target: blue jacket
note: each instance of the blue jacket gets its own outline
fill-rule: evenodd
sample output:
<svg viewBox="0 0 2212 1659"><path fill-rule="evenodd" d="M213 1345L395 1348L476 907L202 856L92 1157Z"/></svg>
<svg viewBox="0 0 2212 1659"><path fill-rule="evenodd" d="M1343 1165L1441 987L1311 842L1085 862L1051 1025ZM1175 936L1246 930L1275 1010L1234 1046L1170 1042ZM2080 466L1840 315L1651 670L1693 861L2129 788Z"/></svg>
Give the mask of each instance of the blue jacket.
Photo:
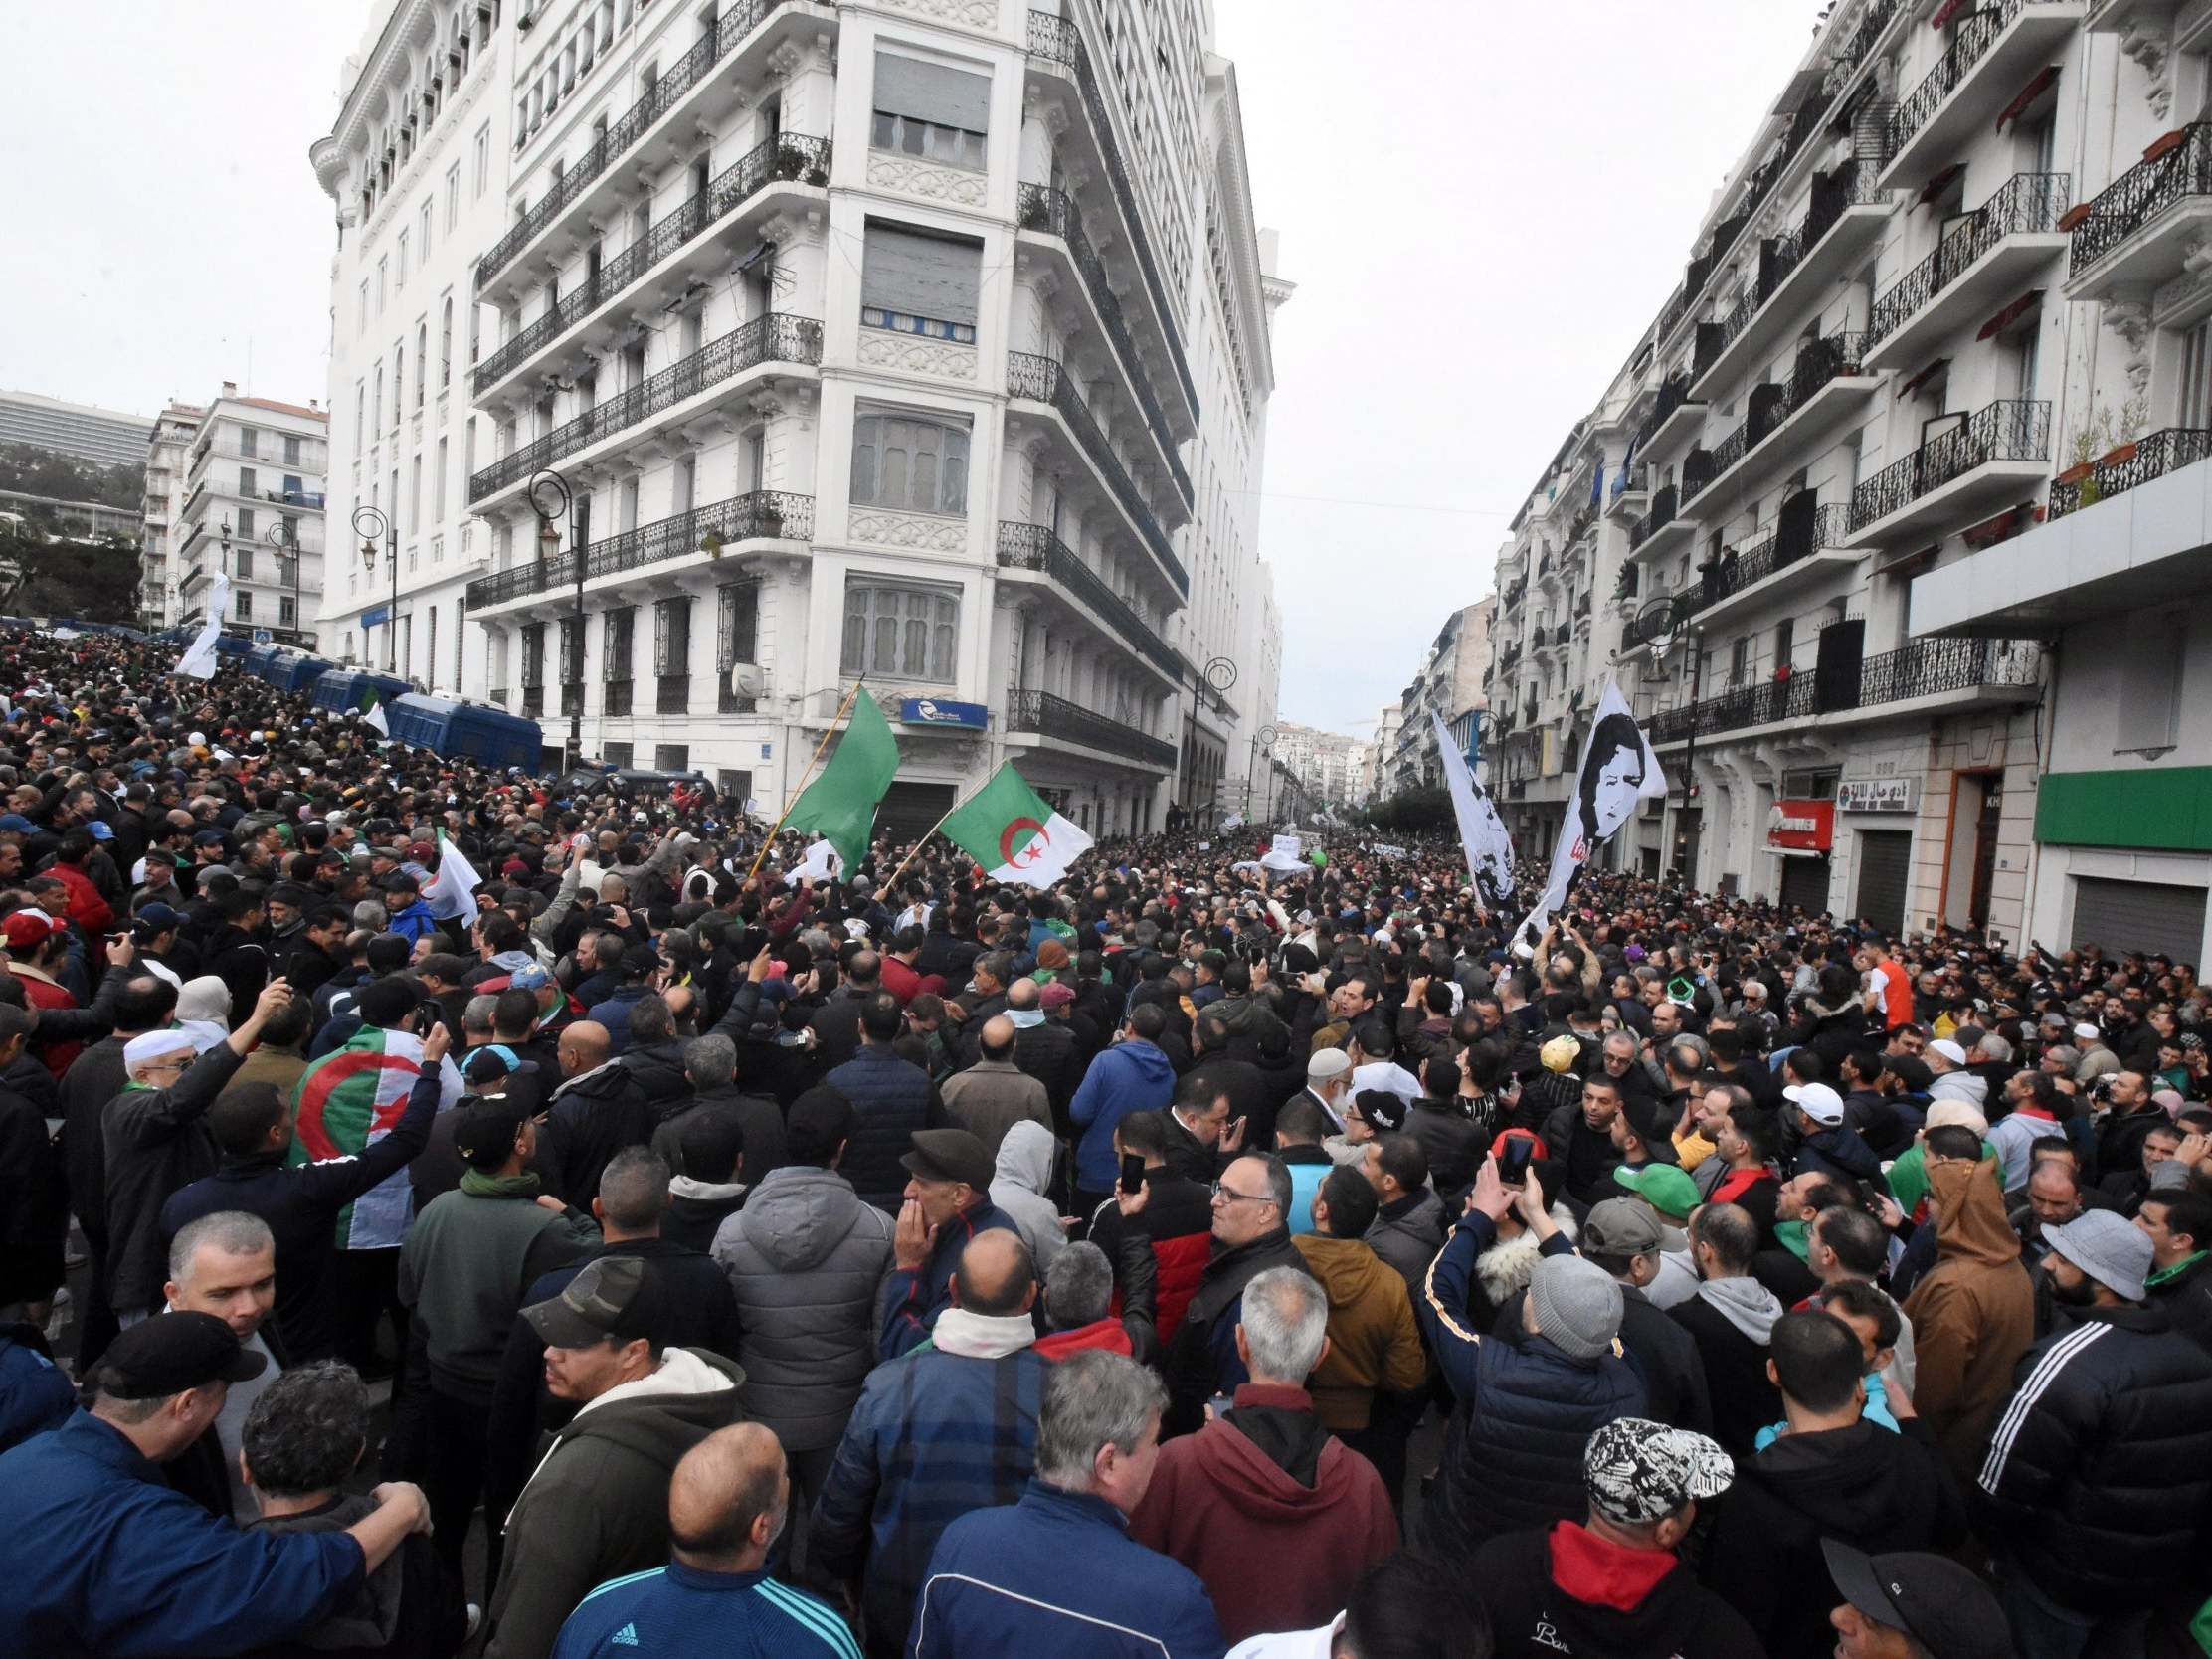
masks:
<svg viewBox="0 0 2212 1659"><path fill-rule="evenodd" d="M929 1337L939 1316L950 1303L950 1283L964 1248L979 1232L999 1228L1019 1232L1018 1224L989 1199L943 1226L926 1262L916 1271L895 1269L886 1275L878 1299L879 1354L885 1361L907 1353Z"/></svg>
<svg viewBox="0 0 2212 1659"><path fill-rule="evenodd" d="M651 987L642 982L620 984L603 1000L588 1007L585 1017L606 1027L610 1035L610 1053L619 1055L625 1052L630 1040L630 1013L633 1006L646 996L656 994Z"/></svg>
<svg viewBox="0 0 2212 1659"><path fill-rule="evenodd" d="M854 1122L839 1170L863 1199L895 1213L908 1178L899 1160L912 1149L912 1133L946 1120L934 1106L935 1092L927 1071L899 1057L888 1045L864 1043L854 1057L830 1069L823 1080L845 1095L854 1108Z"/></svg>
<svg viewBox="0 0 2212 1659"><path fill-rule="evenodd" d="M321 1622L362 1579L365 1562L360 1546L344 1532L276 1534L238 1529L162 1483L160 1472L118 1430L81 1410L59 1428L0 1455L0 1578L10 1589L0 1600L0 1653L51 1659L236 1653L297 1634Z"/></svg>
<svg viewBox="0 0 2212 1659"><path fill-rule="evenodd" d="M388 931L402 935L412 944L437 931L437 923L428 903L419 898L388 918Z"/></svg>
<svg viewBox="0 0 2212 1659"><path fill-rule="evenodd" d="M840 1581L864 1581L863 1602L870 1631L896 1639L909 1629L913 1600L939 1539L953 1523L972 1511L1015 1502L1032 1471L1041 1391L1050 1364L1028 1347L998 1360L967 1358L932 1349L883 1363L868 1376L812 1515L809 1549L821 1571Z"/></svg>
<svg viewBox="0 0 2212 1659"><path fill-rule="evenodd" d="M1481 1334L1468 1328L1469 1284L1477 1259L1496 1239L1495 1222L1475 1210L1462 1218L1426 1274L1414 1308L1456 1400L1443 1457L1422 1521L1423 1544L1442 1559L1461 1560L1492 1537L1581 1518L1587 1506L1583 1456L1590 1433L1614 1419L1647 1414L1647 1395L1640 1376L1618 1348L1592 1361L1571 1357L1543 1336Z"/></svg>
<svg viewBox="0 0 2212 1659"><path fill-rule="evenodd" d="M1103 1498L1061 1491L1033 1479L1016 1505L968 1515L947 1530L932 1558L915 1606L907 1659L960 1659L981 1655L1044 1655L1064 1659L1220 1659L1225 1646L1210 1599L1201 1581L1183 1565L1127 1538L1125 1517Z"/></svg>
<svg viewBox="0 0 2212 1659"><path fill-rule="evenodd" d="M36 1338L35 1328L24 1326L0 1326L0 1452L67 1421L76 1407L76 1393L69 1378L39 1348L24 1340L26 1335Z"/></svg>
<svg viewBox="0 0 2212 1659"><path fill-rule="evenodd" d="M1113 1132L1120 1119L1132 1111L1165 1109L1172 1101L1176 1079L1172 1062L1159 1047L1140 1038L1114 1044L1093 1058L1070 1104L1070 1118L1084 1131L1075 1156L1076 1186L1084 1191L1106 1193L1119 1178L1119 1161L1113 1149Z"/></svg>
<svg viewBox="0 0 2212 1659"><path fill-rule="evenodd" d="M818 1598L778 1582L765 1570L743 1573L715 1572L673 1564L612 1580L592 1590L568 1617L553 1648L552 1659L650 1659L711 1653L721 1659L862 1659L842 1618Z"/></svg>

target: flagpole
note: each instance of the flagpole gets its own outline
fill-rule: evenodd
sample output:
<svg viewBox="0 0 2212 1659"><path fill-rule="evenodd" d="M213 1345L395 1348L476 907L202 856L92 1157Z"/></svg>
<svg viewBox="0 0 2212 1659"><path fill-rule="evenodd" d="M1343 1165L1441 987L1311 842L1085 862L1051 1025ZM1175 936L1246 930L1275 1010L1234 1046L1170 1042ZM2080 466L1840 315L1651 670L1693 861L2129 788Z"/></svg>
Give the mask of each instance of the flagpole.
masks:
<svg viewBox="0 0 2212 1659"><path fill-rule="evenodd" d="M748 883L754 879L781 830L788 815L804 791L829 744L862 687L865 678L861 676L845 696L803 774L798 787L792 792L785 806L763 843L746 878Z"/></svg>
<svg viewBox="0 0 2212 1659"><path fill-rule="evenodd" d="M883 882L880 890L886 894L893 892L899 876L926 843L954 814L973 802L998 774L994 772L977 791L965 800L959 801L921 837L914 843L899 864Z"/></svg>

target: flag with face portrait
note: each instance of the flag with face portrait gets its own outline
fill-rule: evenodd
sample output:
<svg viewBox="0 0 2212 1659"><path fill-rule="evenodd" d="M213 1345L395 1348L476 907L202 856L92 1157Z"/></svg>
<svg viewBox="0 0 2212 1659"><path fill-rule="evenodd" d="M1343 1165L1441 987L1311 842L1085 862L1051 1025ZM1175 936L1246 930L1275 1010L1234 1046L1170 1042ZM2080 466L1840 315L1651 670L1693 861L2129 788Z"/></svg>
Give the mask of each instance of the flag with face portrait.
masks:
<svg viewBox="0 0 2212 1659"><path fill-rule="evenodd" d="M1434 732L1471 879L1485 911L1497 911L1511 899L1515 883L1515 859L1510 835L1488 792L1476 782L1466 759L1451 736L1438 711L1431 710Z"/></svg>
<svg viewBox="0 0 2212 1659"><path fill-rule="evenodd" d="M1546 888L1515 935L1514 950L1525 959L1532 956L1554 913L1565 905L1572 883L1591 858L1633 815L1642 800L1664 798L1668 787L1658 758L1611 678L1607 678L1597 703L1594 721L1582 748L1574 774L1574 788L1567 799Z"/></svg>

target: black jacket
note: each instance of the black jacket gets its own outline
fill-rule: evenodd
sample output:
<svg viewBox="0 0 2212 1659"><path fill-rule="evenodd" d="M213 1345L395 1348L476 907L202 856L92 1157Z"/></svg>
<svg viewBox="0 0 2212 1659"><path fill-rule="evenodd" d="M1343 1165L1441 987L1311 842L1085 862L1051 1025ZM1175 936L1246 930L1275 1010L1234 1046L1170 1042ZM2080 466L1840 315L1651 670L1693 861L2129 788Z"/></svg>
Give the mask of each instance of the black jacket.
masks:
<svg viewBox="0 0 2212 1659"><path fill-rule="evenodd" d="M1246 1123L1242 1151L1265 1151L1274 1148L1276 1133L1275 1117L1281 1102L1270 1079L1255 1063L1210 1050L1194 1066L1191 1076L1204 1078L1211 1091L1229 1097L1231 1120Z"/></svg>
<svg viewBox="0 0 2212 1659"><path fill-rule="evenodd" d="M225 1155L216 1172L170 1195L159 1210L159 1235L164 1253L177 1232L189 1222L220 1211L244 1211L265 1219L275 1236L276 1273L275 1318L286 1351L298 1362L327 1358L338 1353L341 1287L333 1280L336 1212L404 1167L426 1146L442 1092L438 1068L429 1068L416 1079L403 1114L390 1131L359 1154L286 1166L282 1152L258 1153L242 1159Z"/></svg>
<svg viewBox="0 0 2212 1659"><path fill-rule="evenodd" d="M1757 1430L1781 1418L1783 1410L1780 1392L1764 1374L1768 1353L1765 1343L1754 1342L1701 1294L1670 1308L1666 1313L1692 1336L1704 1367L1713 1414L1713 1438L1740 1459L1751 1455Z"/></svg>
<svg viewBox="0 0 2212 1659"><path fill-rule="evenodd" d="M1713 1431L1712 1405L1702 1357L1690 1332L1649 1300L1642 1290L1623 1284L1623 1314L1617 1337L1624 1352L1645 1382L1649 1415L1657 1421L1711 1435Z"/></svg>
<svg viewBox="0 0 2212 1659"><path fill-rule="evenodd" d="M107 1247L105 1200L105 1160L100 1118L106 1106L122 1090L127 1078L123 1061L124 1037L110 1036L84 1049L72 1063L58 1086L63 1121L62 1144L71 1205L95 1256L103 1257Z"/></svg>
<svg viewBox="0 0 2212 1659"><path fill-rule="evenodd" d="M1739 1460L1738 1482L1718 1505L1718 1520L1701 1568L1706 1584L1736 1607L1765 1642L1772 1659L1827 1659L1836 1645L1826 1600L1802 1590L1822 1581L1826 1569L1820 1542L1829 1537L1868 1553L1944 1551L1961 1540L1966 1526L1962 1500L1921 1419L1909 1417L1899 1433L1863 1419L1845 1428L1782 1435L1752 1457Z"/></svg>
<svg viewBox="0 0 2212 1659"><path fill-rule="evenodd" d="M854 1108L855 1118L840 1170L863 1199L895 1215L909 1176L899 1160L911 1149L913 1132L949 1122L927 1072L894 1054L890 1047L867 1044L850 1060L830 1071L825 1080L844 1094Z"/></svg>
<svg viewBox="0 0 2212 1659"><path fill-rule="evenodd" d="M128 1084L102 1109L101 1124L104 1148L109 1304L119 1313L140 1310L159 1311L167 1271L165 1240L159 1230L159 1208L171 1193L215 1171L220 1158L204 1123L205 1112L242 1062L226 1041L205 1052L169 1089L157 1090Z"/></svg>
<svg viewBox="0 0 2212 1659"><path fill-rule="evenodd" d="M1217 1244L1169 1344L1166 1367L1170 1401L1164 1433L1194 1432L1202 1425L1204 1404L1216 1392L1232 1392L1235 1383L1247 1380L1235 1353L1233 1332L1245 1286L1261 1272L1279 1266L1309 1272L1286 1227L1277 1229L1239 1246L1222 1250Z"/></svg>
<svg viewBox="0 0 2212 1659"><path fill-rule="evenodd" d="M1056 1133L1066 1136L1071 1128L1067 1109L1084 1070L1077 1054L1077 1039L1072 1025L1047 1016L1043 1022L1016 1030L1013 1059L1019 1070L1043 1084Z"/></svg>
<svg viewBox="0 0 2212 1659"><path fill-rule="evenodd" d="M619 1061L610 1061L590 1072L568 1080L556 1090L545 1125L538 1159L547 1193L587 1211L607 1163L623 1148L647 1143L653 1130L653 1115L637 1080Z"/></svg>
<svg viewBox="0 0 2212 1659"><path fill-rule="evenodd" d="M2016 1368L2017 1392L1999 1417L1974 1492L1979 1530L2053 1600L2093 1614L2147 1601L2201 1570L2201 1530L2212 1498L2212 1370L2202 1349L2154 1309L2113 1308L2086 1311L2031 1347Z"/></svg>
<svg viewBox="0 0 2212 1659"><path fill-rule="evenodd" d="M664 1121L688 1101L694 1091L685 1073L681 1043L672 1040L649 1044L633 1043L622 1053L621 1064L630 1072L652 1111L655 1121Z"/></svg>
<svg viewBox="0 0 2212 1659"><path fill-rule="evenodd" d="M1559 1107L1547 1118L1541 1133L1550 1157L1566 1161L1564 1190L1567 1197L1585 1208L1620 1191L1611 1180L1611 1171L1622 1162L1607 1133L1589 1128L1578 1103Z"/></svg>
<svg viewBox="0 0 2212 1659"><path fill-rule="evenodd" d="M1454 1194L1472 1186L1486 1150L1481 1130L1454 1104L1448 1105L1425 1098L1415 1102L1406 1119L1405 1132L1413 1135L1427 1158L1431 1182L1438 1194Z"/></svg>
<svg viewBox="0 0 2212 1659"><path fill-rule="evenodd" d="M742 1180L754 1187L786 1162L784 1114L773 1099L742 1093L733 1085L719 1085L687 1098L661 1119L651 1136L651 1149L669 1164L671 1171L707 1181L721 1181L724 1172L701 1173L684 1170L680 1155L681 1138L686 1128L701 1112L735 1119L742 1136Z"/></svg>
<svg viewBox="0 0 2212 1659"><path fill-rule="evenodd" d="M1606 1587L1593 1581L1580 1595L1571 1575L1566 1585L1558 1581L1550 1533L1524 1530L1493 1538L1472 1557L1470 1576L1487 1608L1495 1636L1497 1659L1760 1659L1763 1651L1751 1630L1729 1605L1700 1585L1688 1564L1678 1563L1643 1597L1627 1609L1595 1598Z"/></svg>
<svg viewBox="0 0 2212 1659"><path fill-rule="evenodd" d="M47 1133L46 1120L52 1104L53 1078L40 1063L25 1056L21 1087L14 1076L0 1080L0 1304L45 1299L63 1282L69 1197L60 1152Z"/></svg>

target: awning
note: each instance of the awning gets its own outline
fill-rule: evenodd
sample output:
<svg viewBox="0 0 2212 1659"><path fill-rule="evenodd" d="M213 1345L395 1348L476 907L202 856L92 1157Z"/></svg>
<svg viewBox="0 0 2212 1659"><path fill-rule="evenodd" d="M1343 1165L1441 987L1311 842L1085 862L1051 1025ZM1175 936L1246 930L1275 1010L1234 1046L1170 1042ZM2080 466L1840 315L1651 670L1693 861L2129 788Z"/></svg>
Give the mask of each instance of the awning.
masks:
<svg viewBox="0 0 2212 1659"><path fill-rule="evenodd" d="M1826 77L1827 70L1824 63L1821 68L1801 71L1794 75L1770 112L1776 116L1789 116L1795 114L1814 91L1821 86Z"/></svg>
<svg viewBox="0 0 2212 1659"><path fill-rule="evenodd" d="M1977 341L1989 339L2013 328L2021 319L2038 308L2044 290L2032 290L2017 298L1992 316L1981 326L1976 336Z"/></svg>
<svg viewBox="0 0 2212 1659"><path fill-rule="evenodd" d="M1903 397L1913 396L1930 380L1949 366L1949 358L1937 358L1900 386L1898 396Z"/></svg>
<svg viewBox="0 0 2212 1659"><path fill-rule="evenodd" d="M1769 844L1763 850L1772 855L1787 858L1826 858L1830 856L1829 851L1777 846Z"/></svg>
<svg viewBox="0 0 2212 1659"><path fill-rule="evenodd" d="M1999 114L1995 123L1995 130L2001 133L2007 123L2020 117L2040 96L2054 86L2060 75L2060 67L2054 65L2046 68L2028 82Z"/></svg>
<svg viewBox="0 0 2212 1659"><path fill-rule="evenodd" d="M1933 29L1939 30L1946 26L1952 18L1965 5L1965 0L1943 0L1931 17L1930 24Z"/></svg>
<svg viewBox="0 0 2212 1659"><path fill-rule="evenodd" d="M1918 195L1916 205L1925 206L1943 193L1947 187L1965 171L1965 165L1962 161L1944 169L1932 177Z"/></svg>

